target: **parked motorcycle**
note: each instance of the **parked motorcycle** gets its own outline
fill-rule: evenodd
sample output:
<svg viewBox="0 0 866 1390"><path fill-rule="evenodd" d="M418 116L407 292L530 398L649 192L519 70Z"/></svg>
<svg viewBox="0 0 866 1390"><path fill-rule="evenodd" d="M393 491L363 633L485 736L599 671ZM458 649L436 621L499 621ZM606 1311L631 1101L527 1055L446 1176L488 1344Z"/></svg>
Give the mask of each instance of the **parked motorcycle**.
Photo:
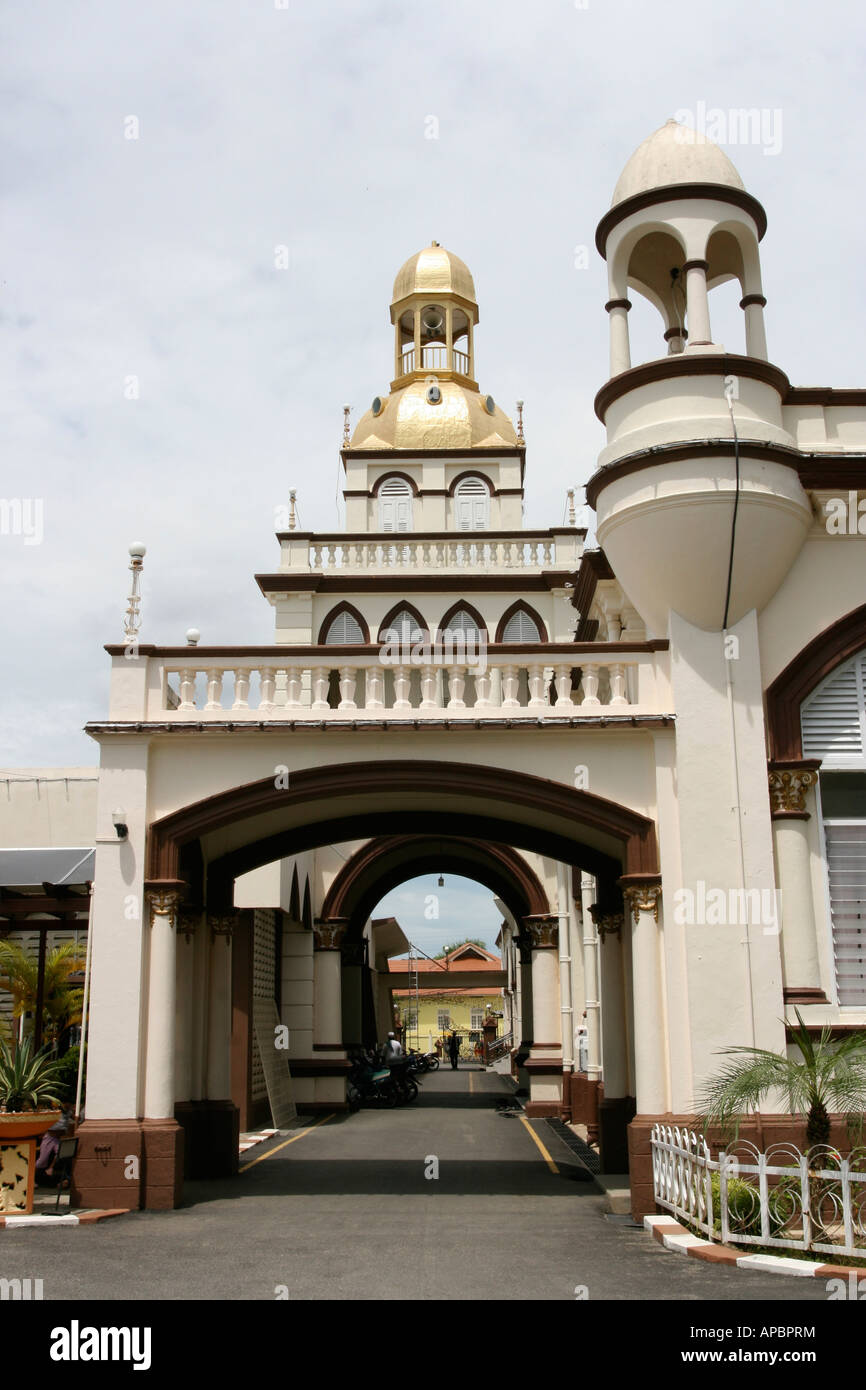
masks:
<svg viewBox="0 0 866 1390"><path fill-rule="evenodd" d="M386 1108L394 1108L400 1099L400 1093L394 1079L390 1068L380 1064L366 1055L362 1055L355 1058L347 1079L347 1099L350 1109L357 1110L364 1101Z"/></svg>

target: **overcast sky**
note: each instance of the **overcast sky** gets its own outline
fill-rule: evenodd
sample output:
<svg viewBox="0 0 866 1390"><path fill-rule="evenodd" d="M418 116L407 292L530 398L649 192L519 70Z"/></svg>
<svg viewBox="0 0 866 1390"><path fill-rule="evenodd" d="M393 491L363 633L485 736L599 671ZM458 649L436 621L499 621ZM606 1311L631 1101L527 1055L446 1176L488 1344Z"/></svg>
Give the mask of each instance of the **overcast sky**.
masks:
<svg viewBox="0 0 866 1390"><path fill-rule="evenodd" d="M208 643L268 642L274 623L251 574L275 567L274 512L295 485L305 528L335 528L342 402L357 416L389 382L392 346L388 309L394 274L405 259L435 237L473 270L482 314L475 348L480 384L510 411L517 396L526 399L528 525L560 524L566 487L587 479L604 439L591 404L607 373L606 278L592 238L622 167L636 146L674 112L757 107L779 116L773 141L726 148L770 217L763 255L770 356L799 384L862 385L863 7L778 0L644 4L609 0L437 0L437 4L295 0L151 0L7 6L0 23L4 59L0 388L4 423L2 497L42 501L44 541L2 534L2 765L95 764L97 747L79 731L88 718L105 716L109 662L101 644L121 639L130 540L146 541L142 639L176 643L193 624ZM276 268L275 247L288 247L289 269Z"/></svg>

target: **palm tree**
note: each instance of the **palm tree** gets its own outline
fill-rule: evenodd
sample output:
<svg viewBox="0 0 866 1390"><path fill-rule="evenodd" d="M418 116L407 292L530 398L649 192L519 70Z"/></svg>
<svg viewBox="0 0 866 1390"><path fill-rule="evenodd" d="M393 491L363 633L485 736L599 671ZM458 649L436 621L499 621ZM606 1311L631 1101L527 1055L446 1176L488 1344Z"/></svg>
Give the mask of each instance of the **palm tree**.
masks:
<svg viewBox="0 0 866 1390"><path fill-rule="evenodd" d="M811 1037L799 1012L795 1010L799 1026L791 1035L801 1054L800 1060L753 1047L725 1048L721 1054L736 1058L707 1082L699 1099L707 1123L717 1123L725 1134L738 1135L741 1120L749 1110L757 1110L762 1100L772 1091L784 1094L791 1114L806 1115L806 1147L830 1144L830 1110L844 1114L851 1141L861 1141L866 1105L866 1032L855 1033L840 1042L832 1042L830 1027L824 1026L817 1042Z"/></svg>
<svg viewBox="0 0 866 1390"><path fill-rule="evenodd" d="M43 1021L46 1031L56 1042L69 1027L81 1022L83 990L69 985L69 976L82 968L85 960L84 949L72 941L53 949L46 954L43 991ZM9 939L0 939L0 987L13 995L13 1018L35 1011L38 991L38 958L28 953L20 943Z"/></svg>

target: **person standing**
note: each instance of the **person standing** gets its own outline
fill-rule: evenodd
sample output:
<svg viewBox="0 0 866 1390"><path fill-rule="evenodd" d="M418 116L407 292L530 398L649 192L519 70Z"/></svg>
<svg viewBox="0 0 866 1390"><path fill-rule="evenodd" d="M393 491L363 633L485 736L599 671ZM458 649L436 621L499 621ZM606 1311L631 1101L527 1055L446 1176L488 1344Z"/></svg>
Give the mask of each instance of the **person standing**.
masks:
<svg viewBox="0 0 866 1390"><path fill-rule="evenodd" d="M456 1032L452 1032L448 1042L448 1051L452 1069L457 1069L460 1049L460 1040Z"/></svg>

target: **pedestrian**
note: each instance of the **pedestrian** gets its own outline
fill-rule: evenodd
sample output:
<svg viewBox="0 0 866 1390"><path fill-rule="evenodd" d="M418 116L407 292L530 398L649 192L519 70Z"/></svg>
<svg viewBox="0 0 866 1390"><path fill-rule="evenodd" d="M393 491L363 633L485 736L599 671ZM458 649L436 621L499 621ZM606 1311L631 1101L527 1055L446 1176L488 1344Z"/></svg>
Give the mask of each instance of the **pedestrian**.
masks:
<svg viewBox="0 0 866 1390"><path fill-rule="evenodd" d="M403 1049L394 1032L389 1032L385 1050L385 1060L389 1062L403 1055Z"/></svg>
<svg viewBox="0 0 866 1390"><path fill-rule="evenodd" d="M457 1069L460 1049L460 1040L456 1032L453 1031L448 1041L448 1051L452 1069Z"/></svg>

